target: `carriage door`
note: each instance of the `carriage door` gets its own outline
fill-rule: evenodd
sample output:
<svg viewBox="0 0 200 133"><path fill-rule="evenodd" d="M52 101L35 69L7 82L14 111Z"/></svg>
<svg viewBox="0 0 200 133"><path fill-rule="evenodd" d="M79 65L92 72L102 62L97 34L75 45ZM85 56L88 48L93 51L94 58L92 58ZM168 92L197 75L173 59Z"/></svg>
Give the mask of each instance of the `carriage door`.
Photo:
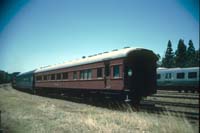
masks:
<svg viewBox="0 0 200 133"><path fill-rule="evenodd" d="M111 83L110 78L110 64L107 60L105 63L104 61L105 66L104 73L104 84L105 88L109 88L107 89L111 88L111 87L110 83L111 85L110 81Z"/></svg>

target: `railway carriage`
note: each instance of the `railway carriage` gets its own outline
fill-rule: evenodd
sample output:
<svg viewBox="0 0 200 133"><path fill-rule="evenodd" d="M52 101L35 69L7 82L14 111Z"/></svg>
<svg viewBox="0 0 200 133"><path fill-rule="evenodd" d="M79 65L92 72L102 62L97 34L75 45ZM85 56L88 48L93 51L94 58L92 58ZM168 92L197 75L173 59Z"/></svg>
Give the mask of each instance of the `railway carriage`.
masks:
<svg viewBox="0 0 200 133"><path fill-rule="evenodd" d="M16 76L14 80L15 80L13 83L13 87L17 89L18 89L28 92L33 92L34 90L34 71L36 70L31 70L33 71L24 72L26 73L21 73Z"/></svg>
<svg viewBox="0 0 200 133"><path fill-rule="evenodd" d="M82 58L78 60L70 61L62 64L51 66L45 67L38 69L34 72L35 78L35 88L36 92L42 92L46 93L53 92L57 92L68 93L72 92L83 93L101 93L105 94L118 95L118 98L122 98L128 100L132 100L138 102L140 101L141 97L143 97L156 93L156 66L157 56L150 50L145 49L141 48L125 48L120 50L114 50L110 52L106 52Z"/></svg>
<svg viewBox="0 0 200 133"><path fill-rule="evenodd" d="M199 67L191 67L189 68L158 68L157 71L157 81L158 89L171 90L177 91L181 92L183 90L186 92L190 91L193 92L198 91L199 93Z"/></svg>

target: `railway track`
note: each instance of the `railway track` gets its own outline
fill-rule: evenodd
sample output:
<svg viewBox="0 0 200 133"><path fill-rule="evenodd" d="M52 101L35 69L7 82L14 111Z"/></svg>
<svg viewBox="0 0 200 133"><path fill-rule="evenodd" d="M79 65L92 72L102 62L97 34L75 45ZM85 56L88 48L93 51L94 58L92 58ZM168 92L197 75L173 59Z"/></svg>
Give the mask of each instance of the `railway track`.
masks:
<svg viewBox="0 0 200 133"><path fill-rule="evenodd" d="M157 90L157 94L161 94L170 95L178 95L182 96L180 95L185 96L199 96L200 94L198 93L192 93L190 92L186 93L182 92L180 93L177 91L173 91L161 90Z"/></svg>
<svg viewBox="0 0 200 133"><path fill-rule="evenodd" d="M150 113L155 113L161 115L169 115L169 114L177 117L181 117L183 116L188 119L191 120L199 120L199 113L195 112L189 112L182 110L175 110L167 108L166 106L174 106L198 109L199 107L199 105L193 104L185 104L166 102L157 101L147 100L142 100L141 102L140 111L142 111ZM82 103L87 104L94 106L117 110L122 111L127 111L127 107L125 102L119 101L113 101L113 99L108 99L102 98L98 99L94 98L77 97L64 95L48 95L48 97L59 99L68 100L74 102ZM128 107L130 107L129 105Z"/></svg>
<svg viewBox="0 0 200 133"><path fill-rule="evenodd" d="M181 117L184 116L186 118L190 120L199 120L199 113L191 112L181 111L177 111L170 109L168 109L164 107L157 106L154 104L150 105L149 103L142 103L141 106L140 110L143 111L145 111L149 113L154 113L164 115L169 115L167 114L171 113L169 114L177 117Z"/></svg>
<svg viewBox="0 0 200 133"><path fill-rule="evenodd" d="M184 103L170 102L161 101L147 100L143 100L144 102L148 102L160 105L173 106L183 107L192 108L199 108L199 104L194 104L190 103L192 104Z"/></svg>
<svg viewBox="0 0 200 133"><path fill-rule="evenodd" d="M174 102L173 99L187 99L196 100L197 102L198 96L195 94L183 94L171 92L169 93L165 91L164 93L160 93L160 92L150 97L158 98L156 97L163 98L162 101L157 100L155 101L150 99L144 100L141 103L140 111L146 111L144 112L154 113L162 115L164 114L168 115L169 112L170 114L178 117L183 116L188 119L191 120L199 120L199 104L189 103L182 103L182 101L178 102ZM42 95L44 96L52 98L61 99L70 101L75 102L82 103L105 108L123 111L127 111L126 104L125 106L126 103L119 101L113 101L116 99L108 99L104 97L99 99L94 96L92 97L76 96L64 95L53 94L49 95ZM184 108L180 110L176 110L173 108L178 108L176 107L182 108ZM163 100L170 99L172 100L172 102L166 101ZM189 111L184 110L186 109L185 108L189 109ZM167 107L171 107L172 108L167 108ZM194 111L190 111L191 110L196 110Z"/></svg>
<svg viewBox="0 0 200 133"><path fill-rule="evenodd" d="M169 98L173 98L186 99L193 99L197 100L200 98L197 96L186 96L172 95L165 95L161 94L163 95L159 94L157 94L150 97L160 97Z"/></svg>

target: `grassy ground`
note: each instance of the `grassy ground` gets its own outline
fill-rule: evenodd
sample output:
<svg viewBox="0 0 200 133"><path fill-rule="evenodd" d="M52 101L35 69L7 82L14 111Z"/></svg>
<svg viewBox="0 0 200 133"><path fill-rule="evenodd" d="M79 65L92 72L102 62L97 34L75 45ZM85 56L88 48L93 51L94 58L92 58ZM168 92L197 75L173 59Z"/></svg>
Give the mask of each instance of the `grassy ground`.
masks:
<svg viewBox="0 0 200 133"><path fill-rule="evenodd" d="M78 133L82 132L86 133L95 132L106 133L117 132L144 133L189 133L198 132L198 125L191 125L184 117L180 118L172 116L170 113L167 115L149 114L145 112L135 112L128 108L127 107L127 111L110 110L104 108L96 107L84 104L75 103L63 100L52 99L38 96L32 95L18 91L13 89L8 85L0 85L0 109L2 112L2 127L5 132L17 132L21 133L34 132L61 132Z"/></svg>

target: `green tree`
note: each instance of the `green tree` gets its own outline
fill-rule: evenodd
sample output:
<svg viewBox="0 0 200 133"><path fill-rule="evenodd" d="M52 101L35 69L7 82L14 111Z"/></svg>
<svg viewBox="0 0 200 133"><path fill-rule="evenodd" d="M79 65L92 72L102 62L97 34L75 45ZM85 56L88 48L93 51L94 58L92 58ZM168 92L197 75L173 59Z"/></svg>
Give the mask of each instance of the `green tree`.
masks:
<svg viewBox="0 0 200 133"><path fill-rule="evenodd" d="M157 58L158 58L157 63L157 67L161 67L161 60L160 62L161 57L160 54L156 54Z"/></svg>
<svg viewBox="0 0 200 133"><path fill-rule="evenodd" d="M174 53L172 48L172 44L170 40L169 39L167 46L167 50L166 50L164 58L162 60L162 66L165 67L169 68L174 67Z"/></svg>
<svg viewBox="0 0 200 133"><path fill-rule="evenodd" d="M200 52L199 54L200 49L199 47L199 49L195 51L195 62L194 66L196 67L200 67L199 66L200 59L199 56Z"/></svg>
<svg viewBox="0 0 200 133"><path fill-rule="evenodd" d="M180 39L178 43L178 45L177 49L175 53L176 57L175 58L175 63L176 67L185 67L187 64L187 60L186 56L187 58L186 45L184 44L184 40L182 39Z"/></svg>
<svg viewBox="0 0 200 133"><path fill-rule="evenodd" d="M187 62L186 66L190 67L194 67L195 65L195 53L196 55L195 50L192 40L189 40L187 52Z"/></svg>

